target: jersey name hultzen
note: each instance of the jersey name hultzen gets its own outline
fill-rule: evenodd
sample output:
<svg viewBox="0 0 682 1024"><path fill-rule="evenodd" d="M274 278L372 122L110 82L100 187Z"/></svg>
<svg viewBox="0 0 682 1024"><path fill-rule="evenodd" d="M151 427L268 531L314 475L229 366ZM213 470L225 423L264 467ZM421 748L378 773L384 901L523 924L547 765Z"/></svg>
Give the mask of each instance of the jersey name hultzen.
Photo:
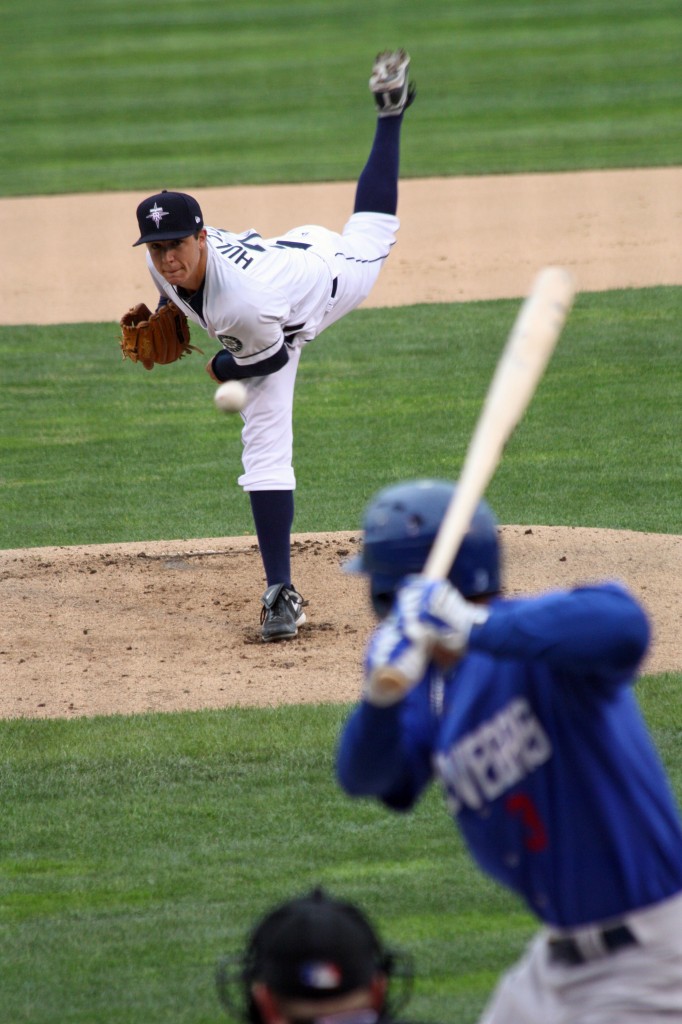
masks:
<svg viewBox="0 0 682 1024"><path fill-rule="evenodd" d="M236 244L225 244L216 246L217 251L237 265L245 269L249 267L253 261L254 257L248 254L244 246Z"/></svg>

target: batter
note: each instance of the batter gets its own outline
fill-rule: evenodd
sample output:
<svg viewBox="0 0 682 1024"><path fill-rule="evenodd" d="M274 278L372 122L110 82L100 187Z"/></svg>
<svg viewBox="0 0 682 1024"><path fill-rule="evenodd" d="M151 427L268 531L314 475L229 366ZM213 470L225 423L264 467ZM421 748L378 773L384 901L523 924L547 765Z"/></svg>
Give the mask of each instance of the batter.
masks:
<svg viewBox="0 0 682 1024"><path fill-rule="evenodd" d="M136 209L140 236L135 245L146 244L148 267L163 302L170 300L222 347L206 366L214 381L241 380L248 390L243 412L243 473L237 481L248 492L267 584L262 600L261 633L264 641L291 639L305 620L304 601L291 580L290 538L294 515L294 489L292 412L296 374L302 347L356 307L368 296L396 240L400 138L403 115L416 93L408 79L409 55L403 50L378 54L368 83L377 107L377 124L371 152L357 183L353 213L340 234L317 225L300 226L276 238L263 239L253 228L239 233L204 225L203 213L193 196L165 190L142 201Z"/></svg>
<svg viewBox="0 0 682 1024"><path fill-rule="evenodd" d="M520 962L501 981L480 1024L636 1024L682 1021L682 825L674 796L637 704L632 686L649 641L650 627L643 609L623 587L610 581L524 599L502 599L497 523L485 502L480 504L447 581L429 581L420 574L454 489L443 481L415 481L385 489L374 498L366 513L363 552L349 568L368 574L372 601L381 622L368 644L363 698L342 731L337 764L339 782L351 796L372 796L397 812L410 809L434 779L439 779L450 812L479 867L522 899L544 926ZM382 673L388 666L409 681L407 695L382 686Z"/></svg>

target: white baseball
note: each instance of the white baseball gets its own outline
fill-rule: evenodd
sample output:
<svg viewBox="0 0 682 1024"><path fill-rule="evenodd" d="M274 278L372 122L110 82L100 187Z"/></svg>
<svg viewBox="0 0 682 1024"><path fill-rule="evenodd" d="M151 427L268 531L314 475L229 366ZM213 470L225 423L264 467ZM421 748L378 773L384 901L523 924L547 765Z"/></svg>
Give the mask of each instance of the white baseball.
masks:
<svg viewBox="0 0 682 1024"><path fill-rule="evenodd" d="M247 397L247 393L246 388L242 382L238 380L229 380L219 385L214 396L214 401L216 406L220 411L228 413L240 412L244 407Z"/></svg>

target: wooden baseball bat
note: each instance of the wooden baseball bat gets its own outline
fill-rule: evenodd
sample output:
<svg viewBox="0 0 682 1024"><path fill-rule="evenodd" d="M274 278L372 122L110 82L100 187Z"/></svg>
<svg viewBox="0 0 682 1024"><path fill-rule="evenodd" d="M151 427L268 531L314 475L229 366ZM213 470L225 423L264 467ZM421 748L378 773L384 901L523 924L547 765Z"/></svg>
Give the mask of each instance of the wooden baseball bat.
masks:
<svg viewBox="0 0 682 1024"><path fill-rule="evenodd" d="M504 447L528 406L546 367L571 308L575 292L574 282L568 271L559 267L546 267L538 275L518 314L495 371L465 457L455 493L446 511L422 572L431 581L447 577L476 509L499 463ZM406 689L406 682L399 673L387 666L377 673L377 684L387 690Z"/></svg>

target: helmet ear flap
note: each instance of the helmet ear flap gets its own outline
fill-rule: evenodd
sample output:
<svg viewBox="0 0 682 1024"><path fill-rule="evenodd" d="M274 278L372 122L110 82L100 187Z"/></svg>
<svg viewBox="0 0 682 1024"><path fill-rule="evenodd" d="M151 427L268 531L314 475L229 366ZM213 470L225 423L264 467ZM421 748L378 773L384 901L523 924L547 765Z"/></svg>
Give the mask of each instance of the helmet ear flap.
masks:
<svg viewBox="0 0 682 1024"><path fill-rule="evenodd" d="M233 1020L253 1024L264 1024L256 1003L252 994L253 966L249 966L249 948L243 956L237 955L222 957L216 968L215 979L218 997L224 1009Z"/></svg>
<svg viewBox="0 0 682 1024"><path fill-rule="evenodd" d="M395 1021L400 1013L409 1002L413 992L414 972L414 962L411 955L402 950L387 948L382 950L380 959L379 968L385 975L388 981L385 1003L381 1016L388 1021Z"/></svg>
<svg viewBox="0 0 682 1024"><path fill-rule="evenodd" d="M395 594L394 592L384 593L386 592L376 593L372 589L371 596L372 606L378 618L383 619L389 615L393 605Z"/></svg>
<svg viewBox="0 0 682 1024"><path fill-rule="evenodd" d="M260 970L260 958L261 938L265 922L261 920L251 932L243 952L226 956L220 960L216 969L216 983L219 999L227 1013L233 1020L247 1024L265 1024L258 1005L253 995L253 984L258 978Z"/></svg>

